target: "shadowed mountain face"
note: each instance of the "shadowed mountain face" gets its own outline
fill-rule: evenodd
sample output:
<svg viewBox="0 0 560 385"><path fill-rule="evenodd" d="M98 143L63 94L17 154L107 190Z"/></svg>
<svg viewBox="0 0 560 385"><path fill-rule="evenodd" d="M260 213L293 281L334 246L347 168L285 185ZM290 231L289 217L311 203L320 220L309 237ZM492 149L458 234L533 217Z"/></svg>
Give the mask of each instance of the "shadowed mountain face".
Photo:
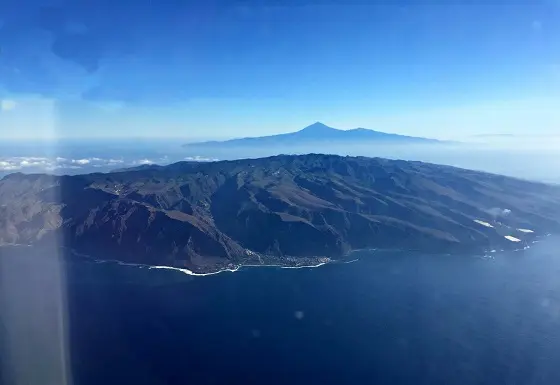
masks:
<svg viewBox="0 0 560 385"><path fill-rule="evenodd" d="M157 168L113 173L58 177L54 176L13 174L0 181L0 244L55 244L98 259L116 259L124 262L185 267L198 271L208 271L244 263L269 263L296 264L316 261L320 257L337 258L356 248L404 248L440 252L486 250L516 245L504 236L511 236L522 241L560 229L560 188L496 175L425 163L311 154L300 156L278 156L260 159L203 163L183 162ZM524 232L517 229L531 229L534 233Z"/></svg>
<svg viewBox="0 0 560 385"><path fill-rule="evenodd" d="M306 127L299 131L291 133L259 137L242 138L224 141L212 141L186 144L184 147L205 149L210 148L221 148L251 146L270 146L299 145L320 142L331 142L335 143L356 142L362 143L366 142L379 143L406 144L422 144L439 143L438 140L392 134L362 128L358 128L349 130L341 130L327 126L319 122Z"/></svg>

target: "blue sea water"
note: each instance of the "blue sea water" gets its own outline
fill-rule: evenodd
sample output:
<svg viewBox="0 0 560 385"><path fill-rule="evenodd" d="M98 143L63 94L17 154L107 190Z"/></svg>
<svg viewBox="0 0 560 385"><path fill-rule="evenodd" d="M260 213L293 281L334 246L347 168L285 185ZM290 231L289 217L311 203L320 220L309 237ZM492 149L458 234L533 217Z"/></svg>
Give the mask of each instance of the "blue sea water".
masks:
<svg viewBox="0 0 560 385"><path fill-rule="evenodd" d="M560 258L557 239L550 237L527 250L479 256L427 255L393 252L361 252L354 255L356 261L306 269L250 268L204 277L195 277L171 270L151 270L105 263L75 262L66 266L67 326L68 355L70 376L75 384L349 384L559 384L560 380Z"/></svg>

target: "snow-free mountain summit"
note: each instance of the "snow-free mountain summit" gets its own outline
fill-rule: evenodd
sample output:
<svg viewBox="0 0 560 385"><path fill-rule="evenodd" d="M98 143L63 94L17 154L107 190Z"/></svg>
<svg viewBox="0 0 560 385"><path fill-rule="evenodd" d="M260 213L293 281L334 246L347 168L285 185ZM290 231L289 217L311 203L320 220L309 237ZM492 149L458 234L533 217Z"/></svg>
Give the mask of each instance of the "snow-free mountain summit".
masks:
<svg viewBox="0 0 560 385"><path fill-rule="evenodd" d="M342 258L354 250L371 248L409 250L440 253L461 252L480 252L522 247L540 235L560 232L560 187L491 174L432 164L373 158L309 154L299 156L283 155L265 158L200 163L182 162L150 169L71 176L14 173L0 180L0 256L15 244L43 250L57 245L69 258L77 255L136 264L178 267L200 273L206 273L248 265L272 265L293 266L312 265Z"/></svg>
<svg viewBox="0 0 560 385"><path fill-rule="evenodd" d="M347 130L343 130L327 126L319 121L296 132L266 136L241 138L222 141L212 141L192 143L185 144L186 147L207 148L257 147L266 146L300 145L320 142L339 143L373 143L396 144L419 144L442 143L438 140L420 137L416 137L394 134L363 128L358 128Z"/></svg>

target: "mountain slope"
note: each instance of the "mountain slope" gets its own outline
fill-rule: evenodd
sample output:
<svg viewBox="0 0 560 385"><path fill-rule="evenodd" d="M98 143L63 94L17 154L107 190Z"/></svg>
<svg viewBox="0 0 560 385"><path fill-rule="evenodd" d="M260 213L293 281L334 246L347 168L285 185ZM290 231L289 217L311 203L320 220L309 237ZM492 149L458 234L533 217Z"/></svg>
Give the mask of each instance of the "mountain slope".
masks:
<svg viewBox="0 0 560 385"><path fill-rule="evenodd" d="M208 148L217 148L247 146L268 146L291 145L299 145L320 142L333 142L337 143L352 142L365 142L397 143L401 144L412 143L439 143L439 140L393 134L376 131L363 128L359 128L348 130L341 130L327 126L319 122L317 122L296 132L276 135L235 139L224 141L215 141L192 143L184 145L185 147Z"/></svg>
<svg viewBox="0 0 560 385"><path fill-rule="evenodd" d="M53 244L101 259L117 259L125 262L186 267L196 271L210 271L242 263L267 263L296 264L316 262L319 257L337 258L356 248L405 248L439 252L481 250L514 246L504 235L528 241L536 235L560 230L560 188L496 175L425 163L311 154L300 156L280 156L249 160L202 163L182 162L155 169L59 177L43 175L12 174L0 181L0 244ZM532 229L535 233L522 232L516 229Z"/></svg>

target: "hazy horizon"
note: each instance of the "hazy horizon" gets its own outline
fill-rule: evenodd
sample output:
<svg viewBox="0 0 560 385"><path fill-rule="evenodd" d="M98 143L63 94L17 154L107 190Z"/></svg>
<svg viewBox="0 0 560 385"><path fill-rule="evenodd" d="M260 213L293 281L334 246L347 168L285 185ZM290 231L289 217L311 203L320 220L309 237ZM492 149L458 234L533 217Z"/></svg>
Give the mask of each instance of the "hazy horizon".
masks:
<svg viewBox="0 0 560 385"><path fill-rule="evenodd" d="M175 140L164 141L134 140L112 140L72 142L59 141L46 146L42 144L13 146L8 143L0 143L0 177L15 172L33 173L42 172L61 174L76 174L96 172L107 172L118 169L149 164L165 165L181 161L205 161L228 160L263 157L284 154L326 153L340 155L361 156L429 162L489 172L527 179L555 183L560 183L560 159L557 155L556 144L528 146L525 140L525 145L501 143L417 144L372 144L356 143L343 145L332 143L308 144L300 146L220 147L209 149L183 147Z"/></svg>

